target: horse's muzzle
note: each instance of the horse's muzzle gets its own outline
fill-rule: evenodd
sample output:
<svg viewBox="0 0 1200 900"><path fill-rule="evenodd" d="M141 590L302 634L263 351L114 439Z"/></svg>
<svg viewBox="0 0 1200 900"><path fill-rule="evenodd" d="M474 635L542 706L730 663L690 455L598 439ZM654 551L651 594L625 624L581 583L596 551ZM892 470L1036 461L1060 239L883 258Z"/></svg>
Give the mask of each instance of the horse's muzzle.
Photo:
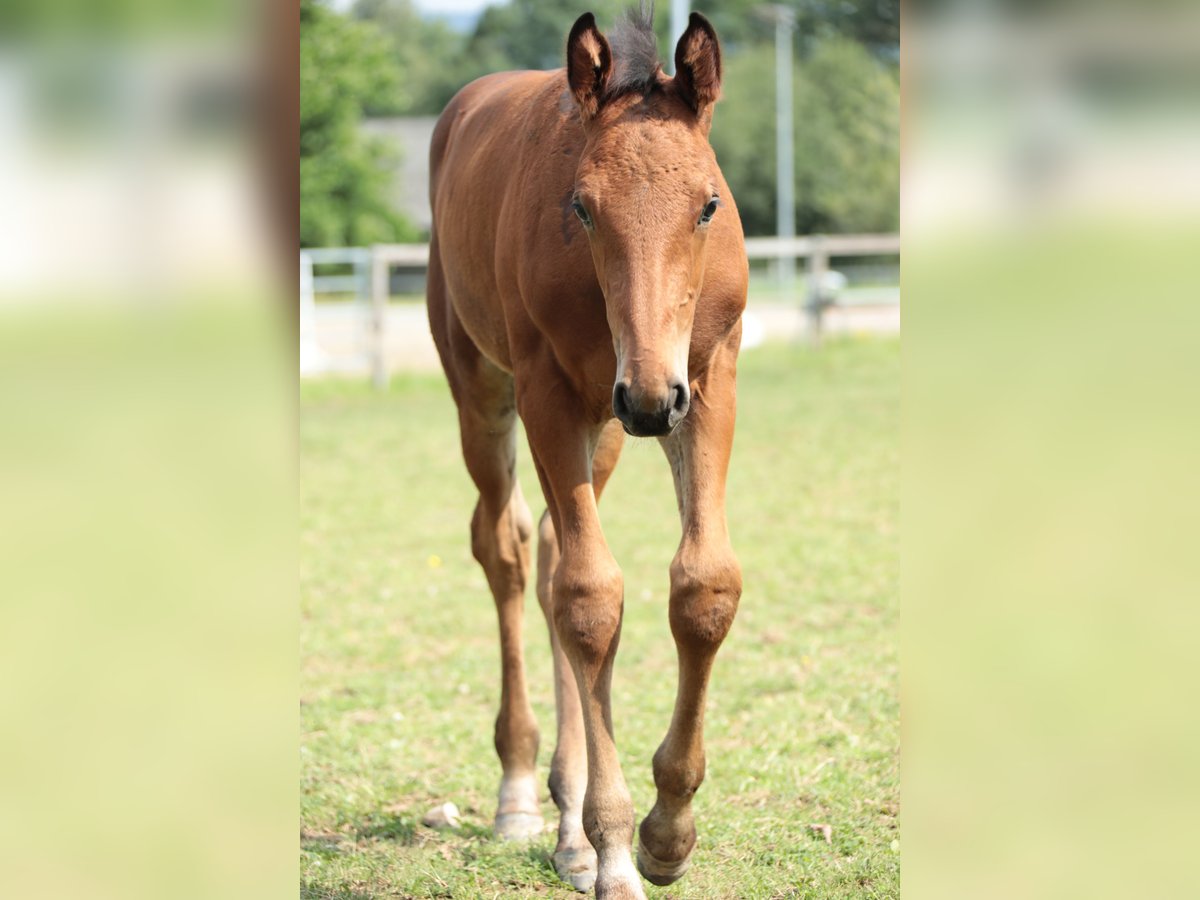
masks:
<svg viewBox="0 0 1200 900"><path fill-rule="evenodd" d="M663 436L670 433L686 416L690 406L690 392L686 383L676 382L669 385L664 393L659 395L637 392L628 384L619 380L614 386L612 406L614 415L619 419L628 435L640 437Z"/></svg>

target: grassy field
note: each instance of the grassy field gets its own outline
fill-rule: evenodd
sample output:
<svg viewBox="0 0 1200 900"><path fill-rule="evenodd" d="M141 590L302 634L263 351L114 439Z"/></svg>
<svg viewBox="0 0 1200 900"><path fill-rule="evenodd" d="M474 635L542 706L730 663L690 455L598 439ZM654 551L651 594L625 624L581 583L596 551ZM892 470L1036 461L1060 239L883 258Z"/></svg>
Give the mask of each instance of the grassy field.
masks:
<svg viewBox="0 0 1200 900"><path fill-rule="evenodd" d="M898 484L899 342L893 338L835 341L819 351L771 345L744 354L739 373L739 423L729 484L729 527L744 570L743 604L713 673L707 732L708 775L695 801L699 840L691 871L671 888L646 887L650 895L665 898L898 897ZM491 742L498 699L499 656L493 605L466 537L476 495L459 457L453 404L441 378L409 375L381 395L354 381L304 383L301 392L301 720L301 897L346 900L376 897L576 897L553 874L553 832L528 845L501 844L490 837L499 768ZM667 622L668 569L679 535L671 478L656 442L629 440L600 510L608 539L625 576L625 622L614 677L613 708L618 747L639 818L654 802L650 758L666 730L673 700L676 662ZM544 622L530 588L526 610L526 638L532 697L543 735L539 762L545 775L555 735L551 668ZM461 827L434 832L419 823L426 809L450 799L463 811ZM523 451L519 475L536 516L542 511L536 478ZM558 821L546 792L542 807L549 827Z"/></svg>

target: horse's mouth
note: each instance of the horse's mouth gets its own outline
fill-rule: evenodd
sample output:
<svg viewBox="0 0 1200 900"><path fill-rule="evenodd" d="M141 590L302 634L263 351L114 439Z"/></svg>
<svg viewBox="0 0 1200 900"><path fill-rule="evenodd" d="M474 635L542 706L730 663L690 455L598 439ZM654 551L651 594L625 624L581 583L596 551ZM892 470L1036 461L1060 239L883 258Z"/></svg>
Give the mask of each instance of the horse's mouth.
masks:
<svg viewBox="0 0 1200 900"><path fill-rule="evenodd" d="M679 425L685 416L671 416L658 421L650 422L628 421L623 418L618 418L626 434L633 437L664 437L670 435Z"/></svg>

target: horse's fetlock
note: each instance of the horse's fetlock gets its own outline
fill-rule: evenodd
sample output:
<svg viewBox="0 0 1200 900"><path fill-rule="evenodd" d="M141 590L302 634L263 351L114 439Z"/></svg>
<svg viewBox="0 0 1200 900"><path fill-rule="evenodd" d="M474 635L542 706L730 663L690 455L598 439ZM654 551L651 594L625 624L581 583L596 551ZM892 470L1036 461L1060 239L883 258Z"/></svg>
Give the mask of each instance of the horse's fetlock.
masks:
<svg viewBox="0 0 1200 900"><path fill-rule="evenodd" d="M548 778L547 785L551 798L557 807L561 810L566 799L566 787L563 774L559 768L552 763L550 774Z"/></svg>
<svg viewBox="0 0 1200 900"><path fill-rule="evenodd" d="M502 709L495 722L494 735L494 746L501 761L519 760L532 765L536 760L540 739L540 735L536 720L508 712Z"/></svg>
<svg viewBox="0 0 1200 900"><path fill-rule="evenodd" d="M629 847L634 831L634 814L631 800L627 795L614 797L606 801L585 800L582 818L584 831L593 847L598 850L607 846L618 846Z"/></svg>
<svg viewBox="0 0 1200 900"><path fill-rule="evenodd" d="M660 793L679 800L690 800L704 781L706 770L706 761L702 752L697 758L672 758L664 744L654 755L652 766L655 785Z"/></svg>

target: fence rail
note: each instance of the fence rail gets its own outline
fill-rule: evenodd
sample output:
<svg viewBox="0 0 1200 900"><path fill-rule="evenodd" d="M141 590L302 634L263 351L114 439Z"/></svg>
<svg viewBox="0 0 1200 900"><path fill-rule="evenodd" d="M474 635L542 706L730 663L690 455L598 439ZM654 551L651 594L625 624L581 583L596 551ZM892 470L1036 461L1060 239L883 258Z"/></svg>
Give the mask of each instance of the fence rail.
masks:
<svg viewBox="0 0 1200 900"><path fill-rule="evenodd" d="M318 293L352 293L369 308L368 343L372 380L378 388L387 385L388 373L384 354L390 271L393 267L421 269L429 265L429 244L377 244L367 248L314 248L301 251L302 319L313 310L314 297ZM808 321L808 338L816 344L821 339L824 311L834 305L855 305L838 300L836 287L831 286L829 261L835 257L900 255L901 243L899 234L866 234L862 235L815 235L791 238L765 237L746 238L745 243L747 257L752 260L806 259L806 296L803 308ZM351 265L354 274L314 276L313 267L324 265Z"/></svg>
<svg viewBox="0 0 1200 900"><path fill-rule="evenodd" d="M746 252L749 259L808 258L822 254L828 257L891 255L900 253L901 243L899 234L865 234L861 235L818 235L790 238L768 237L753 237L745 239ZM402 266L418 268L428 266L429 244L375 244L370 249L376 266Z"/></svg>

